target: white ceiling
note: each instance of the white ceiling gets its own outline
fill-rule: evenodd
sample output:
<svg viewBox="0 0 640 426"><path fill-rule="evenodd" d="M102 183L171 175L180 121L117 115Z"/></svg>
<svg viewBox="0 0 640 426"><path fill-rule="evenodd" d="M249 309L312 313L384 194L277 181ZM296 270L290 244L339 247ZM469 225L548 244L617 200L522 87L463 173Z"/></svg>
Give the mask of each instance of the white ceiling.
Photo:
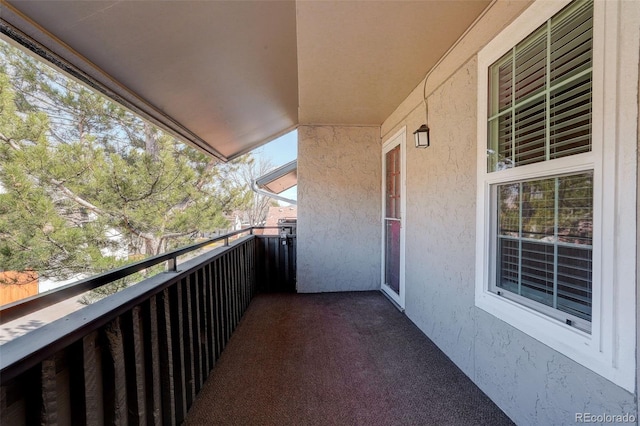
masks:
<svg viewBox="0 0 640 426"><path fill-rule="evenodd" d="M427 72L489 4L489 0L405 1L188 1L76 1L3 0L1 17L100 82L152 120L212 154L232 158L301 124L379 125L420 82Z"/></svg>

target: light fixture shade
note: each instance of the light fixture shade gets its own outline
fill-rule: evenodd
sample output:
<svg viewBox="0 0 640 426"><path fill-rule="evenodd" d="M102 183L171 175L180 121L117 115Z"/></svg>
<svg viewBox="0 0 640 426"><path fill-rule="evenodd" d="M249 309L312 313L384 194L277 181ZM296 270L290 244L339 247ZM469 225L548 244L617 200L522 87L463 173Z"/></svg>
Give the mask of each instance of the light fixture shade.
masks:
<svg viewBox="0 0 640 426"><path fill-rule="evenodd" d="M429 147L430 143L429 134L430 129L426 124L422 124L414 133L415 143L416 148L424 148Z"/></svg>

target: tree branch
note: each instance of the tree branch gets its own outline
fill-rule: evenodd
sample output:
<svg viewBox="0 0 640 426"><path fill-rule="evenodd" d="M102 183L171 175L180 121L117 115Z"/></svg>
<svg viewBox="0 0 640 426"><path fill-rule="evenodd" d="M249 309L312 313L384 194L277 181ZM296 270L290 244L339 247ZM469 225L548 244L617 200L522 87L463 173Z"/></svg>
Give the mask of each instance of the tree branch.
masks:
<svg viewBox="0 0 640 426"><path fill-rule="evenodd" d="M209 174L214 168L218 163L218 160L213 159L208 162L208 163L205 168L195 186L198 191L200 191L208 179L209 178Z"/></svg>
<svg viewBox="0 0 640 426"><path fill-rule="evenodd" d="M19 144L18 146L13 139L9 138L3 134L1 132L0 134L0 139L6 142L15 150L20 150Z"/></svg>
<svg viewBox="0 0 640 426"><path fill-rule="evenodd" d="M69 198L84 207L92 211L97 214L103 215L108 214L98 207L86 200L80 197L64 185L65 184L61 181L51 178L50 181L54 186Z"/></svg>
<svg viewBox="0 0 640 426"><path fill-rule="evenodd" d="M196 230L191 230L187 231L170 233L163 234L161 238L163 239L167 239L180 237L189 235L193 234L198 231Z"/></svg>
<svg viewBox="0 0 640 426"><path fill-rule="evenodd" d="M136 228L130 223L128 218L126 214L123 214L121 218L122 218L123 223L130 232L135 235L148 241L152 241L156 239L156 237L152 234L143 232Z"/></svg>

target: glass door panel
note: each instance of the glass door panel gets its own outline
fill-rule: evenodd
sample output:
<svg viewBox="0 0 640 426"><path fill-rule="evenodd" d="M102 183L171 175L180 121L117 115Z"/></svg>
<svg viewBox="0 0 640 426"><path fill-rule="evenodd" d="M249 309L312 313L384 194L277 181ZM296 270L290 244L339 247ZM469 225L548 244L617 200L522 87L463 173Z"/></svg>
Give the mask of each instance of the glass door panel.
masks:
<svg viewBox="0 0 640 426"><path fill-rule="evenodd" d="M385 201L384 236L385 240L384 249L384 284L397 294L400 295L400 284L401 230L401 173L400 144L385 154Z"/></svg>
<svg viewBox="0 0 640 426"><path fill-rule="evenodd" d="M400 220L386 219L385 224L386 231L385 240L385 284L397 294L399 295L400 287Z"/></svg>

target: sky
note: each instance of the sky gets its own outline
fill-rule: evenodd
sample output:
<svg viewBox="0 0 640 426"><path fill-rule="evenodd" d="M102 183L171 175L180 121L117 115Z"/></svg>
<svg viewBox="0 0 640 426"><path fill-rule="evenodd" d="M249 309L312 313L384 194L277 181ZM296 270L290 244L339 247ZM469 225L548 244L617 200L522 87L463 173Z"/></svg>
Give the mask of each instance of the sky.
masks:
<svg viewBox="0 0 640 426"><path fill-rule="evenodd" d="M252 152L256 158L267 159L272 163L275 168L297 159L297 129L278 138L273 141L262 146ZM297 199L297 187L294 187L279 194L290 199Z"/></svg>

